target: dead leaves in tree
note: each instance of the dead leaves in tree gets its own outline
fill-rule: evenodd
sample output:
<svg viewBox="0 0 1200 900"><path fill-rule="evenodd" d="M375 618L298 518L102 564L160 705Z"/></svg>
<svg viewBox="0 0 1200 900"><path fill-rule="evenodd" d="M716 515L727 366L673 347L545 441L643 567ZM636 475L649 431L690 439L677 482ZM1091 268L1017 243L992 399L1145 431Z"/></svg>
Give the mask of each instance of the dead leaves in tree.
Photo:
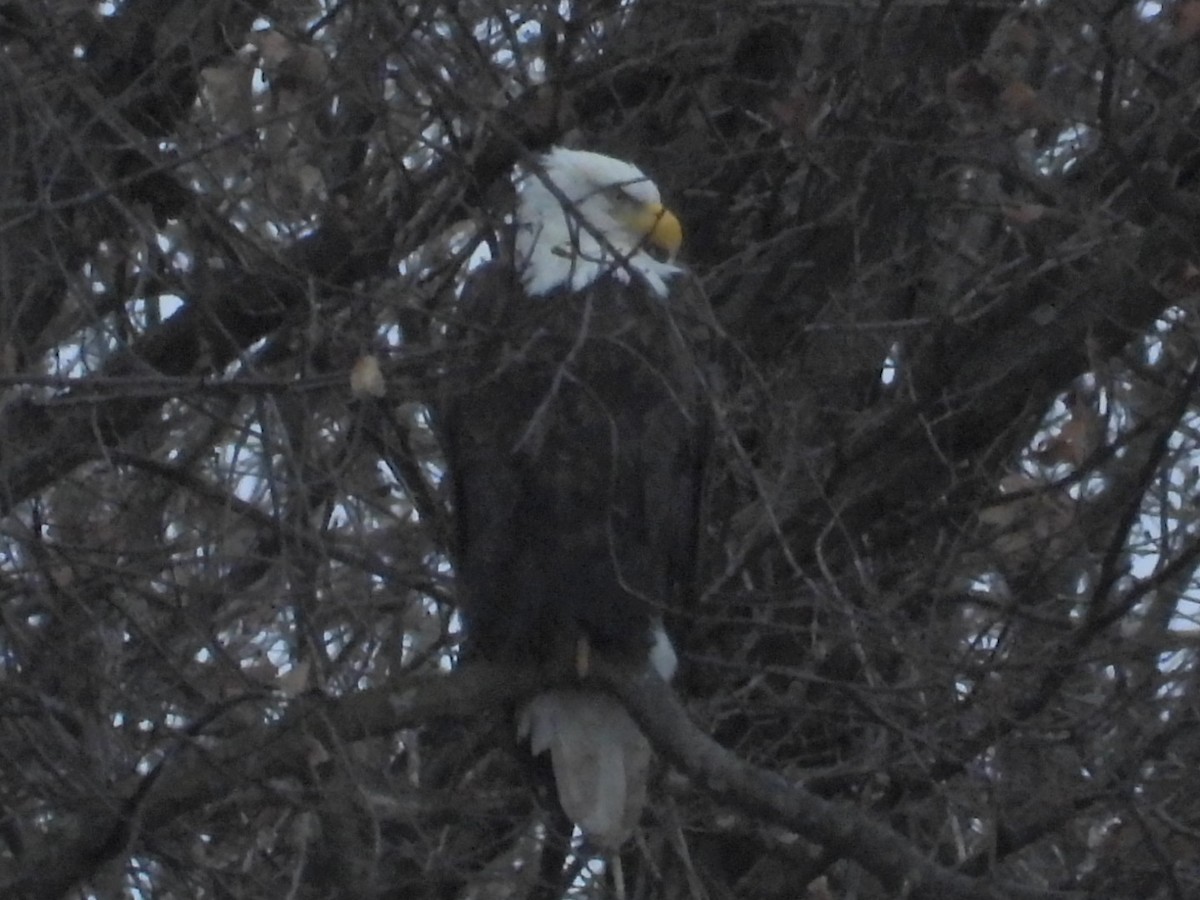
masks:
<svg viewBox="0 0 1200 900"><path fill-rule="evenodd" d="M253 127L255 119L253 88L255 66L252 55L243 50L222 65L204 68L200 73L201 89L201 101L218 132L224 135L244 134Z"/></svg>
<svg viewBox="0 0 1200 900"><path fill-rule="evenodd" d="M980 511L978 518L990 536L990 547L1005 569L1025 569L1043 560L1059 560L1070 549L1076 518L1076 502L1063 487L1046 483L1031 475L1019 473L1007 476L1000 481L998 501Z"/></svg>
<svg viewBox="0 0 1200 900"><path fill-rule="evenodd" d="M980 58L953 71L947 78L947 95L958 104L992 111L1006 129L1021 131L1032 129L1048 132L1056 131L1065 118L1060 97L1057 103L1052 90L1046 90L1046 61L1049 37L1044 24L1033 11L1022 9L1012 13L1000 23Z"/></svg>
<svg viewBox="0 0 1200 900"><path fill-rule="evenodd" d="M1084 465L1100 445L1104 435L1105 423L1098 410L1092 397L1077 393L1069 399L1069 418L1063 426L1041 444L1034 457L1044 465L1065 464L1077 469Z"/></svg>
<svg viewBox="0 0 1200 900"><path fill-rule="evenodd" d="M370 354L360 356L355 363L350 374L350 382L352 393L357 397L368 396L380 398L386 395L386 382L378 358Z"/></svg>
<svg viewBox="0 0 1200 900"><path fill-rule="evenodd" d="M1070 492L1070 485L1043 473L1037 474L1022 472L1005 476L998 485L999 499L980 511L978 520L985 527L991 549L1005 567L1026 568L1043 560L1059 560L1078 545L1078 504ZM1066 400L1068 413L1066 420L1043 441L1034 454L1034 459L1045 467L1066 466L1077 472L1091 463L1103 443L1106 425L1093 392L1082 389L1069 393Z"/></svg>
<svg viewBox="0 0 1200 900"><path fill-rule="evenodd" d="M1174 6L1171 17L1171 21L1174 29L1173 36L1176 42L1183 43L1189 41L1200 35L1200 0L1187 0Z"/></svg>
<svg viewBox="0 0 1200 900"><path fill-rule="evenodd" d="M1005 221L1009 224L1018 227L1023 227L1031 225L1045 217L1049 209L1043 204L1029 202L1003 206L1003 213Z"/></svg>
<svg viewBox="0 0 1200 900"><path fill-rule="evenodd" d="M249 43L230 59L217 66L211 66L201 70L202 102L222 133L231 134L245 131L273 115L294 112L322 92L329 77L329 64L323 52L317 47L296 42L276 31L267 31L254 34ZM255 76L260 72L267 91L255 91Z"/></svg>
<svg viewBox="0 0 1200 900"><path fill-rule="evenodd" d="M1004 81L977 63L970 63L948 75L946 88L948 96L964 106L982 107L998 115L1006 128L1018 131L1029 129L1047 129L1055 127L1061 116L1041 92L1025 80Z"/></svg>
<svg viewBox="0 0 1200 900"><path fill-rule="evenodd" d="M289 206L308 205L311 198L323 199L326 187L319 163L323 138L318 123L330 74L328 59L322 50L312 44L301 43L275 30L255 33L248 44L224 63L201 70L201 108L216 137L239 138L222 157L230 168L237 168L249 160L257 162L268 176L265 180L272 204L285 210Z"/></svg>
<svg viewBox="0 0 1200 900"><path fill-rule="evenodd" d="M263 71L273 90L281 93L287 91L311 94L321 90L329 75L329 64L323 52L315 46L296 42L277 31L256 32L251 42L259 50Z"/></svg>

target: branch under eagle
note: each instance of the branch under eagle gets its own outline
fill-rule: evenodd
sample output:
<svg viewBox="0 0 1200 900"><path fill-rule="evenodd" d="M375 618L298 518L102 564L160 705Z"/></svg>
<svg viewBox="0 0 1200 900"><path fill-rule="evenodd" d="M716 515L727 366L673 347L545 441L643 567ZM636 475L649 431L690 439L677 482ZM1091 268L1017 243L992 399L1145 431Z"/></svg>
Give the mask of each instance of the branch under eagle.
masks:
<svg viewBox="0 0 1200 900"><path fill-rule="evenodd" d="M465 330L466 377L454 383L440 410L440 426L453 492L456 526L456 574L468 635L468 656L537 664L571 657L583 675L592 653L640 672L650 667L669 680L677 658L664 626L664 612L678 608L692 588L704 447L702 384L691 337L702 319L673 259L683 237L678 219L663 207L657 187L636 166L599 154L557 148L520 181L513 257L487 265L465 288L459 311ZM651 749L642 733L619 704L604 693L584 688L546 690L518 713L519 727L535 754L550 752L560 804L595 846L616 848L633 832L644 804Z"/></svg>

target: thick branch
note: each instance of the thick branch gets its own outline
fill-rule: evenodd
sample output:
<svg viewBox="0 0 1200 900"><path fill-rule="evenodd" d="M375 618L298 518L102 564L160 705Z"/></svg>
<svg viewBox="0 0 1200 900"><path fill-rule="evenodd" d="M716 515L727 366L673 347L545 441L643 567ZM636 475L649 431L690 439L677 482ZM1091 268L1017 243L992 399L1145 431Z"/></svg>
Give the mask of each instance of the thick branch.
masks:
<svg viewBox="0 0 1200 900"><path fill-rule="evenodd" d="M397 688L369 690L343 697L305 696L291 702L286 720L278 726L253 727L225 741L208 733L219 730L223 720L217 719L200 733L180 737L183 742L149 776L136 778L124 795L111 798L105 812L88 811L84 832L73 840L56 839L53 845L29 853L18 876L0 885L0 896L14 900L57 900L105 863L120 856L139 834L161 829L181 815L226 798L240 788L279 778L305 776L323 759L322 746L384 736L438 719L477 717L533 694L537 686L534 674L478 665L451 674L415 678ZM263 705L258 697L236 704L239 722L247 706Z"/></svg>
<svg viewBox="0 0 1200 900"><path fill-rule="evenodd" d="M852 859L900 896L936 900L999 900L1064 898L1076 895L979 881L933 864L927 854L855 807L829 802L774 773L754 767L719 745L694 725L670 688L653 671L635 675L597 659L592 668L593 675L627 707L658 750L712 795L741 810L783 826L845 858Z"/></svg>

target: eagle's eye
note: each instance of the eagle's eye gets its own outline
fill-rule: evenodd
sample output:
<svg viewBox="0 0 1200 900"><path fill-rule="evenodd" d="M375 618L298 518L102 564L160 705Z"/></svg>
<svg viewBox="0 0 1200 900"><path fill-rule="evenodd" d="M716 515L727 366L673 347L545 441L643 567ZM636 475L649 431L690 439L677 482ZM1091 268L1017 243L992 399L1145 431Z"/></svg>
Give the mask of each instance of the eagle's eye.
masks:
<svg viewBox="0 0 1200 900"><path fill-rule="evenodd" d="M637 201L632 197L622 185L610 185L604 189L604 193L611 203L619 209L630 209L639 205Z"/></svg>

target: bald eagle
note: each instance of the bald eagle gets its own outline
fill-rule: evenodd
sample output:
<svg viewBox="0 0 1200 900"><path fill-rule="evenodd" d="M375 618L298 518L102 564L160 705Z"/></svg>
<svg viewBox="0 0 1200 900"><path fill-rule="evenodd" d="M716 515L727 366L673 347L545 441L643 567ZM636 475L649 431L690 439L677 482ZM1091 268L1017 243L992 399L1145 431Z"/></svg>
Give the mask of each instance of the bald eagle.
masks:
<svg viewBox="0 0 1200 900"><path fill-rule="evenodd" d="M676 669L676 654L663 626L663 612L680 604L693 581L703 427L693 339L698 320L673 260L683 238L679 220L663 206L657 186L631 163L595 153L556 147L519 179L513 256L490 264L470 281L460 304L466 374L443 405L441 427L455 510L456 574L470 653L508 663L573 660L582 676L593 653L635 668L651 666L669 680ZM560 805L595 846L618 847L635 828L644 800L651 750L636 725L611 697L585 687L545 691L519 712L519 728L535 755L549 751Z"/></svg>

